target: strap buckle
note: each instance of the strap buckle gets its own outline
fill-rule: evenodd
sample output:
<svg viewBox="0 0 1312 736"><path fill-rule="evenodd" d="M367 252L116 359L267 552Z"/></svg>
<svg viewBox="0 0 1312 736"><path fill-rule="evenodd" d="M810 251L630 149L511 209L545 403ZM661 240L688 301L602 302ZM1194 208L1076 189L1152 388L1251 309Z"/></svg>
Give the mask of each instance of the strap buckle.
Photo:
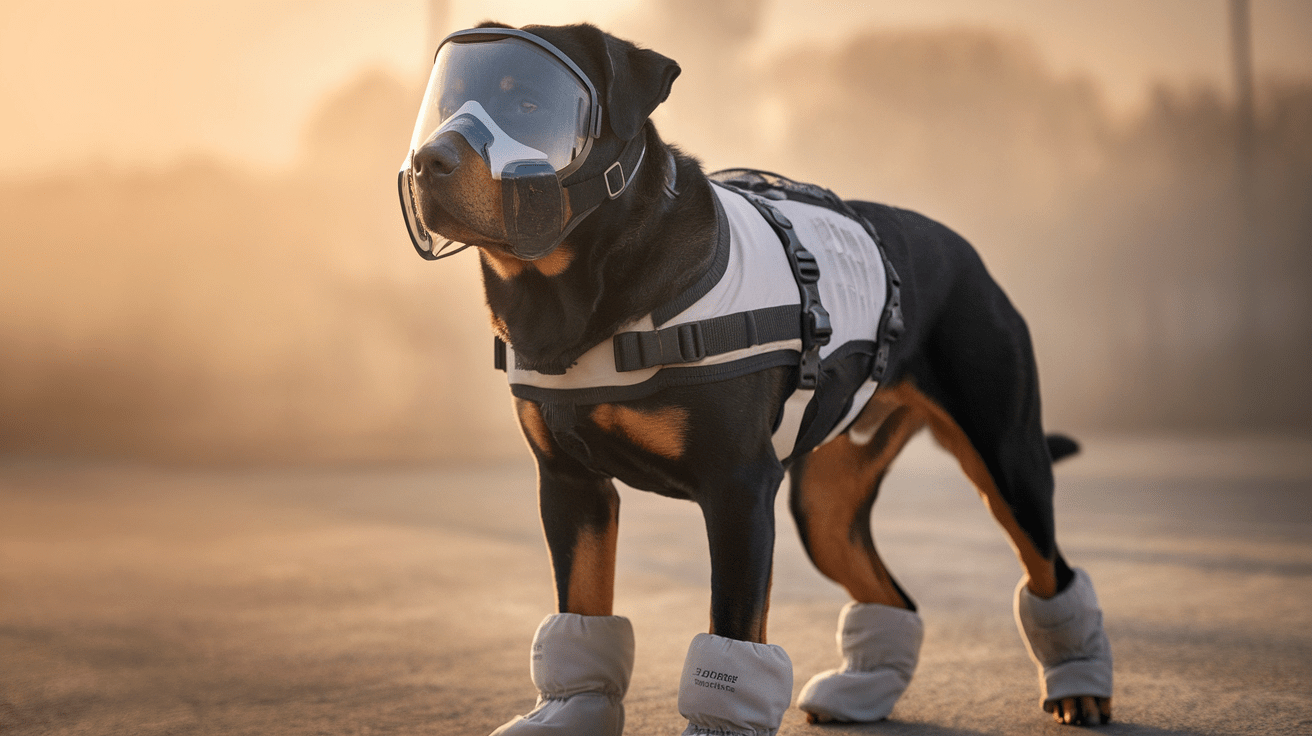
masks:
<svg viewBox="0 0 1312 736"><path fill-rule="evenodd" d="M695 322L677 325L655 332L659 337L659 351L662 356L677 357L676 361L669 361L686 363L699 361L707 355L702 335L701 325Z"/></svg>
<svg viewBox="0 0 1312 736"><path fill-rule="evenodd" d="M800 283L807 284L817 284L821 275L818 263L814 255L799 245L798 249L793 254L795 276Z"/></svg>
<svg viewBox="0 0 1312 736"><path fill-rule="evenodd" d="M700 322L693 322L676 325L658 330L638 332L626 332L615 335L613 340L616 370L621 373L656 366L697 362L708 354Z"/></svg>
<svg viewBox="0 0 1312 736"><path fill-rule="evenodd" d="M621 162L617 160L608 167L604 173L604 177L608 195L610 199L614 199L622 194L627 185L627 182ZM615 183L616 177L618 181Z"/></svg>

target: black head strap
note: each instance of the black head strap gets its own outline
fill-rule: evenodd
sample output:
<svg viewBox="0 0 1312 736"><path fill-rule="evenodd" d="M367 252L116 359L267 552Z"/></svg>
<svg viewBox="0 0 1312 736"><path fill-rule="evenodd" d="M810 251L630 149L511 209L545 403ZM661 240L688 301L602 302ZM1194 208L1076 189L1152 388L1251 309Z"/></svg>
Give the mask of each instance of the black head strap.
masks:
<svg viewBox="0 0 1312 736"><path fill-rule="evenodd" d="M679 193L677 187L677 161L672 151L666 148L668 168L664 188L665 193L672 199L677 199Z"/></svg>
<svg viewBox="0 0 1312 736"><path fill-rule="evenodd" d="M608 199L615 199L623 193L636 176L638 170L645 156L646 148L644 135L638 135L628 142L615 161L602 174L565 186L575 222Z"/></svg>

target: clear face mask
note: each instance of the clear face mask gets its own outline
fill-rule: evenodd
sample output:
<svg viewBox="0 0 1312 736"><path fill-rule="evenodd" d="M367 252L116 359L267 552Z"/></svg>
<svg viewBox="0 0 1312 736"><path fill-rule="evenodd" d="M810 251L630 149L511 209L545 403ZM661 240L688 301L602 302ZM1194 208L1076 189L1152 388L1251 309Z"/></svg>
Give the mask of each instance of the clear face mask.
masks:
<svg viewBox="0 0 1312 736"><path fill-rule="evenodd" d="M399 180L401 202L413 243L425 259L454 254L439 252L452 242L443 238L439 251L434 251L433 235L425 229L418 214L420 193L412 171L413 157L423 146L448 133L460 134L487 165L493 179L502 181L507 236L516 255L532 259L549 253L578 218L564 223L564 194L560 181L581 167L601 129L599 98L590 81L565 54L533 35L512 29L477 29L451 34L439 49Z"/></svg>
<svg viewBox="0 0 1312 736"><path fill-rule="evenodd" d="M497 133L495 141L503 146L506 139L536 151L563 177L572 172L590 147L595 94L587 82L548 51L521 38L507 37L491 41L447 42L440 48L411 143L412 152L440 133L455 119L474 110L485 126ZM493 176L500 176L500 168L492 166Z"/></svg>

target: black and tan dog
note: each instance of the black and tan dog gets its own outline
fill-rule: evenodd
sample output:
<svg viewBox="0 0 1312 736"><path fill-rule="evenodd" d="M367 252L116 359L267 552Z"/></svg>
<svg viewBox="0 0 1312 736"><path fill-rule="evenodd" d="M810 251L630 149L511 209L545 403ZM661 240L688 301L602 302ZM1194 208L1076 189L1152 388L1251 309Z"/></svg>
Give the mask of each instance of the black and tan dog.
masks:
<svg viewBox="0 0 1312 736"><path fill-rule="evenodd" d="M862 354L858 367L881 377L878 388L834 439L805 443L781 459L772 439L801 377L800 357L712 382L665 381L656 391L630 398L553 400L550 392L517 391L516 410L539 470L540 509L555 576L558 613L544 622L534 646L533 677L542 694L535 713L506 725L499 733L619 733L632 657L632 629L611 611L620 500L612 481L699 504L704 515L712 562L710 631L695 640L680 687L680 709L690 720L688 733L773 733L791 698L791 667L782 651L765 643L775 526L774 499L787 470L791 480L791 506L806 550L817 567L853 596L842 625L843 669L816 677L798 702L813 721L883 718L909 681L921 637L914 603L882 563L871 537L869 515L886 468L914 433L925 427L955 456L1014 546L1025 574L1017 594L1017 617L1040 671L1044 707L1063 723L1104 724L1111 716L1111 660L1092 588L1083 572L1068 567L1054 540L1052 461L1074 448L1043 433L1035 362L1025 324L969 245L949 229L913 212L868 202L847 202L845 215L877 235L900 298L901 325L879 326L900 333L884 355ZM559 377L596 347L687 293L715 269L726 226L718 195L696 161L661 141L648 116L667 96L679 69L673 61L585 25L521 29L568 58L594 88L604 123L594 127L586 160L562 179L563 215L549 214L550 243L516 248L519 228L507 209L521 206L468 130L446 128L416 142L404 173L403 198L424 231L478 248L494 330L511 347L518 370ZM592 209L573 182L604 182L608 196ZM848 385L829 374L821 367L818 382Z"/></svg>

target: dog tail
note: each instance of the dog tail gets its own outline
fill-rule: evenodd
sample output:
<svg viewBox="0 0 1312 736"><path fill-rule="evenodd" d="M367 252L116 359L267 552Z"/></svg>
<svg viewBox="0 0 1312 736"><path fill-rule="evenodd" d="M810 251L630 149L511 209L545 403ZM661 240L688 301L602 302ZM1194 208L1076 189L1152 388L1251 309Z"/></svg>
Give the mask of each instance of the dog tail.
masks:
<svg viewBox="0 0 1312 736"><path fill-rule="evenodd" d="M1068 436L1060 434L1048 434L1046 437L1046 442L1050 456L1054 463L1076 454L1081 450L1079 442Z"/></svg>

